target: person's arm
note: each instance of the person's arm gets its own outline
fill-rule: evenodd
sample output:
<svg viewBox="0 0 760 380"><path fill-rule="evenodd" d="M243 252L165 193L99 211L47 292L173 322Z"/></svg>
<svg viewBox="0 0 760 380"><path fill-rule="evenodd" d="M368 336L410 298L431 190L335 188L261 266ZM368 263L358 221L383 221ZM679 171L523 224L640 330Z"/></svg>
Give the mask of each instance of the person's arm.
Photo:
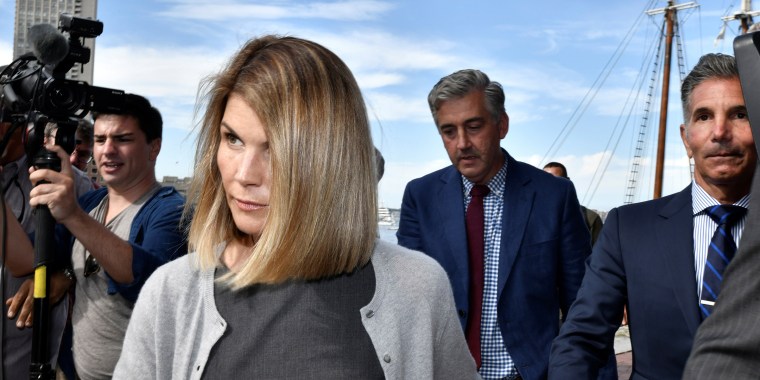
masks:
<svg viewBox="0 0 760 380"><path fill-rule="evenodd" d="M587 379L596 378L599 370L610 360L610 348L614 340L614 335L621 319L626 298L626 283L618 232L619 225L617 210L613 208L609 216L591 256L586 263L586 269L582 285L562 327L558 336L552 344L549 368L549 379L573 379L580 378Z"/></svg>
<svg viewBox="0 0 760 380"><path fill-rule="evenodd" d="M5 228L6 235L3 243L6 255L5 264L12 275L16 277L21 277L27 275L33 271L34 251L29 237L25 232L10 208L2 198L0 206L3 208L5 216L0 221L0 231ZM2 225L3 220L6 224Z"/></svg>
<svg viewBox="0 0 760 380"><path fill-rule="evenodd" d="M97 261L100 266L117 282L126 283L131 283L133 279L132 269L133 251L132 246L109 230L102 224L91 217L77 206L74 214L65 218L60 221Z"/></svg>
<svg viewBox="0 0 760 380"><path fill-rule="evenodd" d="M409 249L421 251L423 247L420 234L420 228L417 213L417 202L412 193L412 185L410 182L406 187L403 197L400 214L399 227L396 233L398 244Z"/></svg>
<svg viewBox="0 0 760 380"><path fill-rule="evenodd" d="M30 175L30 179L35 185L30 194L30 206L46 205L57 222L63 224L71 233L98 261L101 266L116 282L129 283L133 282L132 267L132 246L110 231L102 224L94 219L81 208L76 199L74 174L70 163L65 152L57 146L47 148L55 152L61 159L61 172L48 169L34 170Z"/></svg>
<svg viewBox="0 0 760 380"><path fill-rule="evenodd" d="M108 272L109 277L108 294L118 293L132 302L136 300L144 283L158 267L187 253L187 243L185 231L185 225L181 223L184 204L184 200L176 191L168 189L161 189L158 194L145 205L133 222L130 243L132 250L132 264L133 281L129 283L122 283L112 280Z"/></svg>
<svg viewBox="0 0 760 380"><path fill-rule="evenodd" d="M563 216L560 224L561 230L560 238L562 239L560 246L561 251L560 258L561 271L557 280L559 286L560 306L563 316L567 316L570 306L574 301L584 276L585 260L591 253L590 234L580 207L574 187L569 181L563 181L566 185Z"/></svg>

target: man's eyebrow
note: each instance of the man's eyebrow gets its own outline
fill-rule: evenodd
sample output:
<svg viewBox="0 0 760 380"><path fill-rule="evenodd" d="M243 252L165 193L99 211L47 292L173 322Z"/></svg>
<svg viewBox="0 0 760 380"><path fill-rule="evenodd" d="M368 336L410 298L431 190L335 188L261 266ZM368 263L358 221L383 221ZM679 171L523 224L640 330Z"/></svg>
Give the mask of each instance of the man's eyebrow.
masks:
<svg viewBox="0 0 760 380"><path fill-rule="evenodd" d="M701 108L694 109L691 113L692 116L699 114L709 113L711 114L715 112L710 108L708 107L699 107Z"/></svg>
<svg viewBox="0 0 760 380"><path fill-rule="evenodd" d="M481 116L477 116L465 120L463 123L465 125L476 122L483 122L487 119L486 118ZM445 127L452 127L456 125L452 123L447 123L439 126L438 128L441 129Z"/></svg>
<svg viewBox="0 0 760 380"><path fill-rule="evenodd" d="M117 138L130 137L134 135L134 133L130 132L131 133L113 134L109 135L103 134L96 134L93 136L97 139L104 139L109 136L112 138Z"/></svg>
<svg viewBox="0 0 760 380"><path fill-rule="evenodd" d="M469 124L475 122L485 122L486 120L486 118L481 116L476 116L478 117L468 118L470 119L465 120L464 124Z"/></svg>
<svg viewBox="0 0 760 380"><path fill-rule="evenodd" d="M692 111L692 116L708 113L713 115L714 111L711 108L707 107L701 107ZM741 104L737 104L729 108L728 111L730 113L741 111L742 111L746 112L747 108L746 109L746 105Z"/></svg>

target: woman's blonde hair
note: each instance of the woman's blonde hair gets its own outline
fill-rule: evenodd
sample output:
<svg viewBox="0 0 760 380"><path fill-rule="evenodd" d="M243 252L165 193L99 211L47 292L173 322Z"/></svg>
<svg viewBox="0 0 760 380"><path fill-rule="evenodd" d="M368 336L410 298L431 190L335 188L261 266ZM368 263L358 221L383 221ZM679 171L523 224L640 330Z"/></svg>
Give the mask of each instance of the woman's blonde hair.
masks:
<svg viewBox="0 0 760 380"><path fill-rule="evenodd" d="M314 42L292 37L265 36L248 41L219 74L206 80L201 87L202 99L207 105L199 130L196 157L196 169L188 196L186 214L195 207L189 234L190 249L197 251L200 268L210 268L218 264L218 246L233 239L252 239L237 229L227 204L216 158L221 139L220 125L228 99L232 93L242 96L255 111L264 126L269 143L272 180L268 216L259 239L253 243L250 256L228 280L236 288L258 283L276 283L291 279L316 279L349 272L369 261L377 234L377 179L373 146L368 118L361 92L350 70L334 53Z"/></svg>

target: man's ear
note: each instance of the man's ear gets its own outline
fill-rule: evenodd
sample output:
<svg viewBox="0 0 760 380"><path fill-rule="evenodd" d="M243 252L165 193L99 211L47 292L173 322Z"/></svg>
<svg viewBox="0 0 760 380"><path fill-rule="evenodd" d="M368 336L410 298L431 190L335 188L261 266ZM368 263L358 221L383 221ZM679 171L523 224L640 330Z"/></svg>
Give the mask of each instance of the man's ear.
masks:
<svg viewBox="0 0 760 380"><path fill-rule="evenodd" d="M150 155L149 157L151 161L156 161L161 149L162 140L161 138L157 138L155 139L149 143L150 147Z"/></svg>
<svg viewBox="0 0 760 380"><path fill-rule="evenodd" d="M509 129L509 118L506 112L504 113L503 113L499 120L499 131L500 139L504 139L507 134Z"/></svg>
<svg viewBox="0 0 760 380"><path fill-rule="evenodd" d="M680 132L681 138L687 153L688 157L691 158L693 157L693 152L691 148L690 147L688 140L688 133L686 129L687 128L688 128L685 124L681 124L680 127Z"/></svg>

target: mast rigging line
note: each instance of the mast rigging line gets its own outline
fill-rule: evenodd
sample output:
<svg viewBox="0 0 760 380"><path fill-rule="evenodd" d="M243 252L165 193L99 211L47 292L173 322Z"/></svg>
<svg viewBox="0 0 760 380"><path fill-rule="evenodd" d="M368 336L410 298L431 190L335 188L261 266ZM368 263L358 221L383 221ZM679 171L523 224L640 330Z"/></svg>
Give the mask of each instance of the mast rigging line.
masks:
<svg viewBox="0 0 760 380"><path fill-rule="evenodd" d="M660 40L660 34L656 33L651 38L651 43L648 43L644 46L653 46L644 52L641 62L641 66L630 90L604 149L603 154L588 185L583 195L582 205L591 203L614 156L614 154L617 150L625 131L637 107L639 100L638 94L640 94L646 78L647 68L653 60L657 61L656 56L656 52L658 52L656 41ZM613 145L611 152L610 145ZM650 38L645 38L646 42Z"/></svg>
<svg viewBox="0 0 760 380"><path fill-rule="evenodd" d="M567 121L542 158L540 162L545 163L548 157L554 156L564 143L566 139L576 126L607 79L630 43L633 37L635 31L646 13L642 11L627 32L613 54L607 62L599 75L593 83ZM650 9L657 0L650 0L643 9Z"/></svg>
<svg viewBox="0 0 760 380"><path fill-rule="evenodd" d="M665 26L664 21L657 37L659 43L653 44L656 52L653 59L650 63L652 67L647 94L645 100L643 113L641 123L638 130L638 134L634 135L635 145L633 155L629 163L630 168L626 182L626 190L624 200L624 204L631 203L635 197L638 190L637 185L641 170L641 159L646 148L648 128L652 121L649 119L650 111L650 107L653 103L655 89L658 87L661 67L659 63L664 42L662 38Z"/></svg>
<svg viewBox="0 0 760 380"><path fill-rule="evenodd" d="M629 204L634 202L639 192L639 183L644 168L642 168L642 157L650 157L652 152L648 150L653 146L648 141L651 122L647 117L651 111L647 109L639 129L638 140L632 160L628 178L628 183L624 200L624 204ZM688 18L690 14L685 15L675 12L673 22L673 29L676 45L676 51L679 74L679 88L686 74L686 70L685 55L683 47L683 36L682 19ZM664 42L665 21L663 21L660 34L661 42L658 46L658 49L662 49ZM664 68L660 68L652 71L653 76L651 82L655 82L655 78L659 79L659 71ZM649 105L653 97L653 89L655 88L650 86L650 90L647 97ZM657 58L654 65L656 68L660 58ZM689 171L693 174L693 169ZM666 95L660 94L661 97Z"/></svg>

